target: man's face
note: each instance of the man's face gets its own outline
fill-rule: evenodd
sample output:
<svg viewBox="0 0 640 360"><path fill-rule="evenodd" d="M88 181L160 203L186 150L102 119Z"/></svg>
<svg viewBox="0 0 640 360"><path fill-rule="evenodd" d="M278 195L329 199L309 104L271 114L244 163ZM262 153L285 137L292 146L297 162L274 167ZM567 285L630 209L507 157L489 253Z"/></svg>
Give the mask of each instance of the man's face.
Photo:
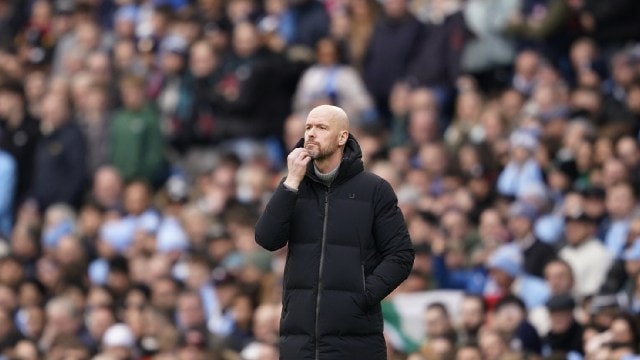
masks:
<svg viewBox="0 0 640 360"><path fill-rule="evenodd" d="M564 264L556 262L547 265L544 272L545 278L549 285L550 289L552 293L557 294L565 292L570 292L573 286L573 281L571 271L571 269L567 268Z"/></svg>
<svg viewBox="0 0 640 360"><path fill-rule="evenodd" d="M569 245L577 245L581 243L586 239L593 234L593 226L590 222L583 221L570 220L566 222L565 229L565 236L566 240Z"/></svg>
<svg viewBox="0 0 640 360"><path fill-rule="evenodd" d="M465 329L472 330L478 329L482 324L484 320L484 316L482 306L479 299L473 298L465 298L461 306L461 319L462 325Z"/></svg>
<svg viewBox="0 0 640 360"><path fill-rule="evenodd" d="M426 330L427 337L431 338L444 335L450 330L450 324L449 320L446 315L440 309L436 308L432 308L427 310L424 315L424 323Z"/></svg>
<svg viewBox="0 0 640 360"><path fill-rule="evenodd" d="M561 334L567 331L571 325L573 321L573 315L571 311L554 311L550 312L551 324L551 332L555 334Z"/></svg>
<svg viewBox="0 0 640 360"><path fill-rule="evenodd" d="M342 131L339 130L335 122L325 116L321 116L311 113L308 118L305 125L304 144L305 149L309 152L311 158L316 161L325 159L330 157L338 150L340 137Z"/></svg>

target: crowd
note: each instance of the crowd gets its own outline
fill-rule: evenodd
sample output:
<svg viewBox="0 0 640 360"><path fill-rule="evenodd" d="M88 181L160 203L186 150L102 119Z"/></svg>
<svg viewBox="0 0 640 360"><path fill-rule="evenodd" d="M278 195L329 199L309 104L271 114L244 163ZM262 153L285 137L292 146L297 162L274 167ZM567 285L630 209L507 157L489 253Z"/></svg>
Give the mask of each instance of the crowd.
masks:
<svg viewBox="0 0 640 360"><path fill-rule="evenodd" d="M318 104L331 103L347 111L367 169L385 178L395 191L417 253L411 276L390 296L447 288L465 292L459 310L437 301L423 309L423 341L402 349L388 340L389 359L640 359L640 136L640 3L633 0L190 0L0 0L0 359L245 359L276 360L285 249L270 254L254 243L254 227L265 203L286 172L286 156L303 134L306 113Z"/></svg>

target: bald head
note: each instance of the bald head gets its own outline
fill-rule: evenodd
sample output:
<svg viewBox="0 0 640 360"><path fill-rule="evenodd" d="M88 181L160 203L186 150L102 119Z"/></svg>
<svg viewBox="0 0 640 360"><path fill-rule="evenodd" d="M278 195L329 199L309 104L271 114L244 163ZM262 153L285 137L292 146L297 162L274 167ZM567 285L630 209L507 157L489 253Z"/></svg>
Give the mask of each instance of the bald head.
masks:
<svg viewBox="0 0 640 360"><path fill-rule="evenodd" d="M339 131L349 131L349 120L345 111L341 108L336 106L330 105L321 105L316 107L311 110L308 116L310 118L323 118L327 119L330 123L330 125Z"/></svg>

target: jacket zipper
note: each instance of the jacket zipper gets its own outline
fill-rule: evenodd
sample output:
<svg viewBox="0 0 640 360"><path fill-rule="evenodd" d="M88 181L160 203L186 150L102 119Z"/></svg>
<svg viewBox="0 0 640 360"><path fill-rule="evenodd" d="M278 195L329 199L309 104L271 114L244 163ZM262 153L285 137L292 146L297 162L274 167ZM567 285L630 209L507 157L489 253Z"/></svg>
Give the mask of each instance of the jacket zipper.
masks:
<svg viewBox="0 0 640 360"><path fill-rule="evenodd" d="M328 186L325 193L324 213L323 226L321 245L320 263L319 265L318 276L317 293L315 313L315 359L319 360L319 320L320 310L319 305L321 296L322 280L323 267L324 261L325 251L326 233L328 221L328 197L330 188Z"/></svg>

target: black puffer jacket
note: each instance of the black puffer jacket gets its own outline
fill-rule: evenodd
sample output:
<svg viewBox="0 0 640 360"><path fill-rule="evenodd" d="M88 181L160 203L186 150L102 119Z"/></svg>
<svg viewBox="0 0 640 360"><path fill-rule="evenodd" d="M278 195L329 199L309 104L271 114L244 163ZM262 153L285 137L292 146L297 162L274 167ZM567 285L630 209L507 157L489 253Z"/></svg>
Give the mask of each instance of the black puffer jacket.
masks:
<svg viewBox="0 0 640 360"><path fill-rule="evenodd" d="M363 170L360 147L350 134L337 177L329 188L316 177L311 162L296 194L280 184L256 226L256 241L267 250L276 250L288 244L288 253L284 276L283 309L281 322L280 359L302 360L306 359L327 360L365 360L386 359L386 349L382 333L383 327L380 302L409 275L413 262L414 253L403 217L397 205L397 199L390 185L379 177Z"/></svg>

